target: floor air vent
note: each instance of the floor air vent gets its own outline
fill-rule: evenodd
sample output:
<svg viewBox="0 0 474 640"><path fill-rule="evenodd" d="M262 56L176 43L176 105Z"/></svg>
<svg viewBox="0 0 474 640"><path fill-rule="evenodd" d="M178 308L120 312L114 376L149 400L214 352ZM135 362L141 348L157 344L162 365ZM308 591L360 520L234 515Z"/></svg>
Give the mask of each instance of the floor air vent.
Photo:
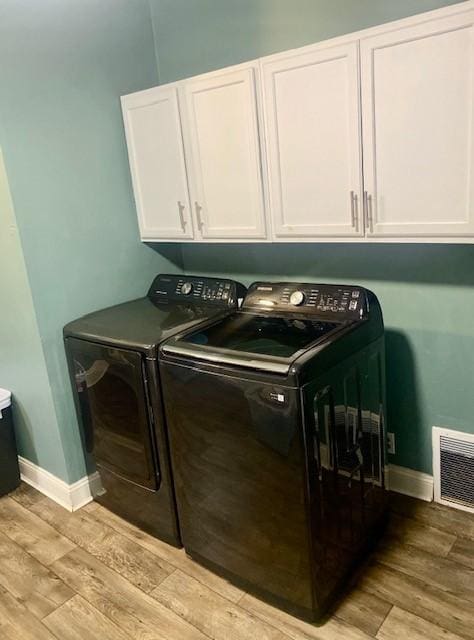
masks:
<svg viewBox="0 0 474 640"><path fill-rule="evenodd" d="M434 486L434 500L440 503L474 513L474 434L470 434L442 428L433 427L433 464Z"/></svg>

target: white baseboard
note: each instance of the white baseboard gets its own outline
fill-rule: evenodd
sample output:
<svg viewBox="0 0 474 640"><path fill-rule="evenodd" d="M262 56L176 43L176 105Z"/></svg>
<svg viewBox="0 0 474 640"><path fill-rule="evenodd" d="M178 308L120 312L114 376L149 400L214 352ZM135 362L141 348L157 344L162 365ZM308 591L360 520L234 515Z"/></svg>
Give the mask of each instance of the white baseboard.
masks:
<svg viewBox="0 0 474 640"><path fill-rule="evenodd" d="M433 501L433 489L434 485L433 476L407 468L394 465L389 465L388 470L388 488L392 491L423 500L429 502Z"/></svg>
<svg viewBox="0 0 474 640"><path fill-rule="evenodd" d="M70 485L25 458L19 457L20 472L22 480L70 511L78 510L93 499L93 495L97 495L102 491L102 487L99 474L96 472ZM394 465L389 465L385 472L386 486L392 491L430 502L433 498L433 476L407 468Z"/></svg>
<svg viewBox="0 0 474 640"><path fill-rule="evenodd" d="M71 512L79 509L93 499L93 495L95 495L101 491L101 484L99 474L96 472L88 476L83 477L78 481L70 485L54 475L23 457L19 456L19 462L21 478L24 482L30 485Z"/></svg>
<svg viewBox="0 0 474 640"><path fill-rule="evenodd" d="M95 472L89 476L86 476L69 486L70 495L72 507L72 512L79 509L92 501L94 495L97 495L102 492L102 486L99 473Z"/></svg>

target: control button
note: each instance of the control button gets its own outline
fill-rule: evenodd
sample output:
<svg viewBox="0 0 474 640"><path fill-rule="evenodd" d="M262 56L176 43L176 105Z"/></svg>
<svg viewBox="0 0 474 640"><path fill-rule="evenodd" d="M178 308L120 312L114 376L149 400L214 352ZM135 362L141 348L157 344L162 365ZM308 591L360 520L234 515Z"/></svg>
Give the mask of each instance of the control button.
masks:
<svg viewBox="0 0 474 640"><path fill-rule="evenodd" d="M181 289L181 293L184 295L188 295L192 292L193 288L193 286L190 282L186 282L182 285Z"/></svg>
<svg viewBox="0 0 474 640"><path fill-rule="evenodd" d="M301 291L295 291L291 294L290 299L290 303L295 306L299 306L304 303L305 298L305 294Z"/></svg>
<svg viewBox="0 0 474 640"><path fill-rule="evenodd" d="M352 291L352 298L356 299L359 298L360 292L361 291L356 290L354 291Z"/></svg>
<svg viewBox="0 0 474 640"><path fill-rule="evenodd" d="M351 300L349 304L349 310L356 310L357 308L357 300Z"/></svg>

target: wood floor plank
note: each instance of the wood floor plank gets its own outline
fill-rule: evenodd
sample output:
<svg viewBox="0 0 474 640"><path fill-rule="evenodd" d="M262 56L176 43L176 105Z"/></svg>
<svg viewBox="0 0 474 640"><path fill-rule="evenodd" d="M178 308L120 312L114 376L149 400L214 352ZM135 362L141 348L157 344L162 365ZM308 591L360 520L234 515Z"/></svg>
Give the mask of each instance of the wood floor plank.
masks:
<svg viewBox="0 0 474 640"><path fill-rule="evenodd" d="M0 584L15 597L20 599L32 613L41 619L74 595L72 591L51 571L26 552L18 545L4 535L0 533Z"/></svg>
<svg viewBox="0 0 474 640"><path fill-rule="evenodd" d="M288 636L278 629L255 616L250 612L227 600L195 579L179 570L177 570L152 592L152 596L163 605L170 609L214 640L253 640L257 638L261 640L288 640Z"/></svg>
<svg viewBox="0 0 474 640"><path fill-rule="evenodd" d="M76 595L60 607L43 619L43 624L61 640L113 640L131 640L131 636L125 633L108 618L101 613L80 596Z"/></svg>
<svg viewBox="0 0 474 640"><path fill-rule="evenodd" d="M82 549L77 548L51 565L52 569L73 589L99 611L135 640L206 640L202 633L121 576L107 567L94 557Z"/></svg>
<svg viewBox="0 0 474 640"><path fill-rule="evenodd" d="M375 563L367 568L360 576L359 587L407 611L432 622L468 640L472 640L474 625L474 608L471 602L464 600L413 577L383 565Z"/></svg>
<svg viewBox="0 0 474 640"><path fill-rule="evenodd" d="M23 603L18 600L4 588L0 586L0 638L3 640L58 640L29 610Z"/></svg>
<svg viewBox="0 0 474 640"><path fill-rule="evenodd" d="M448 558L453 560L470 568L474 569L474 541L468 539L464 539L458 538L452 548L448 556Z"/></svg>
<svg viewBox="0 0 474 640"><path fill-rule="evenodd" d="M406 517L412 518L427 525L431 526L462 538L469 538L474 540L474 514L472 514L433 502L429 503L399 494L393 493L391 496L391 511Z"/></svg>
<svg viewBox="0 0 474 640"><path fill-rule="evenodd" d="M39 502L30 507L32 511L66 537L98 559L110 568L118 572L133 584L149 594L164 578L174 571L175 567L162 558L151 553L133 541L119 533L106 524L101 522L92 515L81 510L73 513L68 512L50 500Z"/></svg>
<svg viewBox="0 0 474 640"><path fill-rule="evenodd" d="M372 637L355 627L334 616L330 618L321 625L311 624L290 615L246 593L238 605L269 624L278 628L293 640L367 640ZM250 634L249 638L253 638Z"/></svg>
<svg viewBox="0 0 474 640"><path fill-rule="evenodd" d="M377 640L400 640L400 638L406 638L410 640L461 640L459 636L448 631L424 619L397 607L393 607L376 636Z"/></svg>
<svg viewBox="0 0 474 640"><path fill-rule="evenodd" d="M15 542L43 564L48 565L74 548L75 544L66 538L39 517L17 502L8 497L3 497L0 501L0 531Z"/></svg>
<svg viewBox="0 0 474 640"><path fill-rule="evenodd" d="M9 494L9 497L13 499L20 504L26 508L30 507L38 502L48 500L46 496L35 489L32 486L22 482L16 490Z"/></svg>
<svg viewBox="0 0 474 640"><path fill-rule="evenodd" d="M86 504L83 508L83 510L89 513L93 513L95 511L100 507L99 503L92 500L92 501Z"/></svg>
<svg viewBox="0 0 474 640"><path fill-rule="evenodd" d="M434 556L410 545L388 544L379 549L374 555L377 561L419 579L440 589L451 593L461 598L474 602L474 570L463 566L449 559Z"/></svg>
<svg viewBox="0 0 474 640"><path fill-rule="evenodd" d="M404 517L398 514L392 513L389 520L389 524L385 535L389 538L396 538L403 544L409 544L428 552L436 556L446 557L457 539L455 535L413 519Z"/></svg>
<svg viewBox="0 0 474 640"><path fill-rule="evenodd" d="M196 564L185 553L149 535L94 502L72 515L26 484L0 502L0 640L96 640L103 638L114 640L349 640L397 640L401 638L409 640L472 640L474 636L474 521L471 514L403 497L394 501L394 517L384 540L366 569L361 573L357 587L339 603L327 621L319 626L306 623L260 601Z"/></svg>
<svg viewBox="0 0 474 640"><path fill-rule="evenodd" d="M338 618L364 632L370 636L375 636L378 630L392 607L392 604L372 594L368 593L356 588L354 588L335 608L334 613Z"/></svg>
<svg viewBox="0 0 474 640"><path fill-rule="evenodd" d="M176 571L173 575L166 579L151 595L199 628L207 635L216 640L249 640L255 638L263 639L290 638L297 640L309 639L326 640L335 640L341 638L348 640L368 640L368 635L336 618L330 620L322 626L312 625L278 610L245 593L238 606L233 605L200 583L180 571Z"/></svg>
<svg viewBox="0 0 474 640"><path fill-rule="evenodd" d="M144 532L103 507L99 505L95 508L93 517L110 526L120 533L168 562L185 573L193 577L232 602L238 602L244 594L244 592L226 580L209 571L186 556L185 551L174 547Z"/></svg>

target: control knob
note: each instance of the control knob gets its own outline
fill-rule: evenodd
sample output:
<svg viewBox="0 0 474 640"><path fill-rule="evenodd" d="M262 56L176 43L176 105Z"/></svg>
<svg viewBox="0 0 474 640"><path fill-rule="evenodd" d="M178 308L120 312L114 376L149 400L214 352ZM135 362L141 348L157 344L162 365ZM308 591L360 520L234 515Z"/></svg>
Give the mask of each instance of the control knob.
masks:
<svg viewBox="0 0 474 640"><path fill-rule="evenodd" d="M188 295L192 292L193 288L193 287L192 283L188 282L184 282L181 288L181 293L184 295Z"/></svg>
<svg viewBox="0 0 474 640"><path fill-rule="evenodd" d="M295 306L299 306L303 304L305 300L305 296L303 292L298 290L292 293L290 297L290 303Z"/></svg>

